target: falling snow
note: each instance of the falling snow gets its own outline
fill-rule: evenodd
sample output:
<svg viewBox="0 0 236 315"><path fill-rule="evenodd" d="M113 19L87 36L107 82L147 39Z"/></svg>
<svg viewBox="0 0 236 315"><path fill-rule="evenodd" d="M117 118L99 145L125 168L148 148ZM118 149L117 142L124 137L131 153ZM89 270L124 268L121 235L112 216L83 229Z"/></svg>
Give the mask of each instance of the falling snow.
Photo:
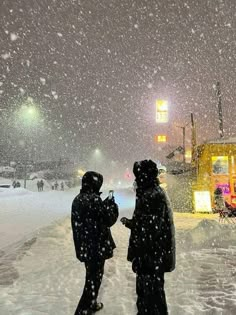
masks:
<svg viewBox="0 0 236 315"><path fill-rule="evenodd" d="M11 33L10 36L11 41L16 41L18 39L18 35L14 33Z"/></svg>

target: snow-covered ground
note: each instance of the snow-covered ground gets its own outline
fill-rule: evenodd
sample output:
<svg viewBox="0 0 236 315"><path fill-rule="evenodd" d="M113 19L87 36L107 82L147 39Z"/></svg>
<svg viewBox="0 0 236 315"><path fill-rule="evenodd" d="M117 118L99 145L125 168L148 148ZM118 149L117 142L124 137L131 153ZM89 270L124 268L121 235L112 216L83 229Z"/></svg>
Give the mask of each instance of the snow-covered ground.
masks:
<svg viewBox="0 0 236 315"><path fill-rule="evenodd" d="M7 188L5 191L0 192L0 249L12 243L20 240L31 233L40 228L48 225L54 221L66 216L70 214L72 201L79 192L80 188L76 187L65 191L58 191L34 192L22 188L12 189ZM115 197L121 211L134 206L134 193L130 190L119 190L115 192ZM104 198L108 195L108 189L104 189L104 192L101 197Z"/></svg>
<svg viewBox="0 0 236 315"><path fill-rule="evenodd" d="M13 229L13 221L15 221L15 230L19 229L29 214L28 224L35 219L34 226L37 230L29 229L27 233L22 232L23 240L18 239L14 244L10 243L0 251L0 314L13 315L55 315L69 315L73 314L83 287L84 279L84 266L76 260L73 246L69 214L71 202L77 191L65 192L33 193L19 197L0 200L0 210L5 200L7 208L0 213L1 230L6 224L8 219L19 211L25 219L20 220L21 214L10 223L9 229ZM175 315L193 314L222 315L232 315L236 313L236 230L233 225L219 224L216 215L197 215L182 213L175 213L175 222L177 233L177 267L174 272L166 275L166 291L170 314ZM105 315L129 315L136 314L135 303L135 276L131 270L131 266L126 259L129 231L118 222L112 229L117 246L114 257L106 263L104 279L100 292L100 299L104 302L105 308L98 314ZM122 212L130 217L132 212L133 193L119 192L117 198ZM46 224L47 220L60 219L50 225ZM2 217L6 219L2 225ZM35 223L40 218L40 224ZM37 228L44 225L42 229ZM51 211L53 215L47 213Z"/></svg>

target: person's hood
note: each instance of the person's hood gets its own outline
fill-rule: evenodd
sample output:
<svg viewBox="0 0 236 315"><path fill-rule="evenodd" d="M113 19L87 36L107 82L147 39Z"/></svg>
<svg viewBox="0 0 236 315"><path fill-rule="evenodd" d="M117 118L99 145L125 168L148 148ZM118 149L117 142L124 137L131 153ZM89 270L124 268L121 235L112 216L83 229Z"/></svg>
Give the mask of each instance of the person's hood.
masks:
<svg viewBox="0 0 236 315"><path fill-rule="evenodd" d="M157 177L158 173L158 169L156 163L151 160L144 160L136 162L135 161L133 168L133 172L135 176L135 180L138 188L145 188L151 186L156 183L158 183Z"/></svg>
<svg viewBox="0 0 236 315"><path fill-rule="evenodd" d="M82 178L82 187L81 192L92 192L99 193L101 187L103 183L103 176L100 174L96 172L92 171L89 171L85 173Z"/></svg>

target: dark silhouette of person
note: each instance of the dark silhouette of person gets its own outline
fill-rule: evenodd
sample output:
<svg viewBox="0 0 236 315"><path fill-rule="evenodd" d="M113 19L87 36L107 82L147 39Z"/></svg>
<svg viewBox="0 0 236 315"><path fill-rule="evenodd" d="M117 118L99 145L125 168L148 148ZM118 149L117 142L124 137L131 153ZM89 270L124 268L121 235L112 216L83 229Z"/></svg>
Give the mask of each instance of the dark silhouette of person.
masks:
<svg viewBox="0 0 236 315"><path fill-rule="evenodd" d="M16 188L20 188L21 186L21 185L19 181L17 181L15 186Z"/></svg>
<svg viewBox="0 0 236 315"><path fill-rule="evenodd" d="M55 190L58 190L58 186L59 186L58 182L56 181L54 185Z"/></svg>
<svg viewBox="0 0 236 315"><path fill-rule="evenodd" d="M75 248L77 259L85 264L86 274L84 289L76 310L75 315L85 314L89 315L103 308L103 304L97 302L97 298L104 272L104 268L105 260L111 258L113 255L113 249L116 247L109 228L117 221L118 215L118 207L113 197L111 198L106 198L103 202L100 196L101 194L100 189L103 182L103 177L101 174L90 171L85 173L82 179L82 187L79 194L77 195L72 204L71 221Z"/></svg>
<svg viewBox="0 0 236 315"><path fill-rule="evenodd" d="M44 182L42 178L40 182L41 191L43 191L44 186Z"/></svg>
<svg viewBox="0 0 236 315"><path fill-rule="evenodd" d="M37 181L37 183L38 193L40 190L40 181Z"/></svg>
<svg viewBox="0 0 236 315"><path fill-rule="evenodd" d="M136 275L136 286L138 315L166 315L168 312L164 288L164 273L174 270L175 266L175 233L172 213L168 198L165 192L159 185L159 180L157 179L158 171L156 164L151 160L145 160L134 163L133 172L135 176L136 188L136 204L132 219L121 218L121 222L128 228L131 229L128 251L128 261L132 262L132 268Z"/></svg>

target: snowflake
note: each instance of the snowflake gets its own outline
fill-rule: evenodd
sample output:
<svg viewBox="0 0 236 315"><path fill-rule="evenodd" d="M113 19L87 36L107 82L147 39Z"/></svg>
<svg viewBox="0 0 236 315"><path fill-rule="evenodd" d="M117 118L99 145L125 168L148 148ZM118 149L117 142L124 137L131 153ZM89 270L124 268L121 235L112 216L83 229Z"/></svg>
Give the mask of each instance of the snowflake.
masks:
<svg viewBox="0 0 236 315"><path fill-rule="evenodd" d="M18 39L18 35L14 33L11 33L10 36L11 41L14 41Z"/></svg>
<svg viewBox="0 0 236 315"><path fill-rule="evenodd" d="M5 60L9 58L10 58L10 53L4 53L6 54L2 54L1 57Z"/></svg>
<svg viewBox="0 0 236 315"><path fill-rule="evenodd" d="M45 78L40 77L40 81L44 86L46 81Z"/></svg>
<svg viewBox="0 0 236 315"><path fill-rule="evenodd" d="M51 92L54 98L54 99L58 99L58 96L56 92L54 91Z"/></svg>

